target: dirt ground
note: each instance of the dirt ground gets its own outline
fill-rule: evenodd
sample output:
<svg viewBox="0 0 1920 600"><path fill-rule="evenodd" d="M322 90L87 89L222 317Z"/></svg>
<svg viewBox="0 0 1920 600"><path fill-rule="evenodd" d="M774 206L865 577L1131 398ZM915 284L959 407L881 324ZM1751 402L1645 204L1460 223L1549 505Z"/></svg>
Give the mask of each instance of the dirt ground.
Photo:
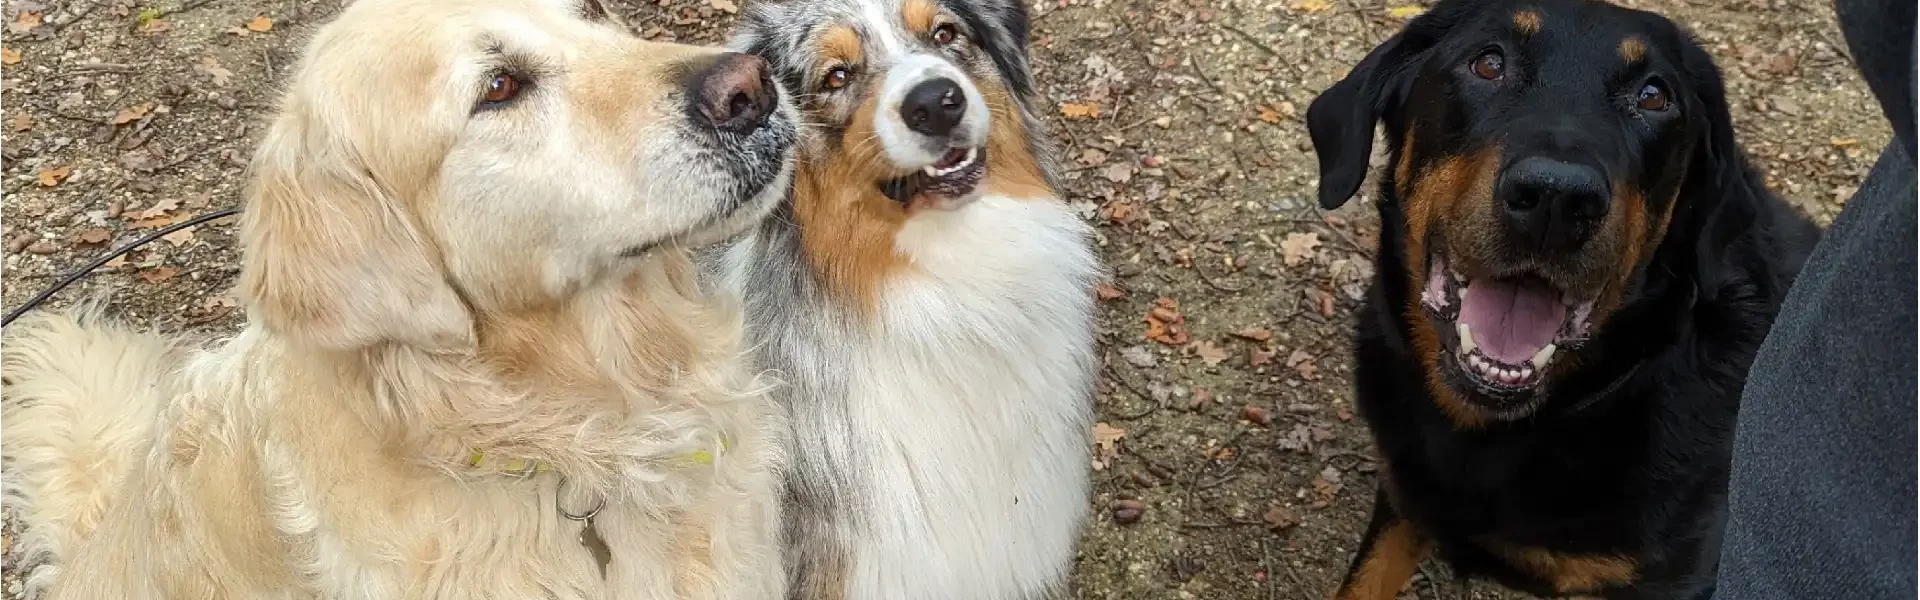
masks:
<svg viewBox="0 0 1920 600"><path fill-rule="evenodd" d="M1330 215L1314 207L1315 162L1301 117L1310 101L1422 6L1397 0L1047 0L1033 7L1033 60L1049 125L1064 151L1070 200L1097 226L1099 246L1114 275L1102 289L1100 338L1105 367L1098 397L1100 470L1074 582L1082 599L1241 599L1322 598L1338 583L1367 515L1377 466L1363 426L1350 412L1348 333L1378 230L1365 197ZM0 126L4 307L10 308L103 251L192 215L238 205L243 169L282 79L310 28L336 11L342 0L13 0L4 9ZM1664 12L1696 31L1726 71L1741 140L1774 189L1825 223L1838 211L1890 137L1883 119L1850 65L1827 3L1783 0L1638 0L1625 4ZM230 218L145 247L56 297L53 307L110 291L114 315L169 331L223 332L241 320L228 291L238 269ZM661 0L617 5L641 36L705 43L724 37L736 10L732 0ZM1433 598L1460 591L1432 564L1411 582L1403 597ZM3 598L19 596L12 555L6 555ZM1471 590L1477 597L1512 597L1481 583ZM12 521L0 549L11 552Z"/></svg>

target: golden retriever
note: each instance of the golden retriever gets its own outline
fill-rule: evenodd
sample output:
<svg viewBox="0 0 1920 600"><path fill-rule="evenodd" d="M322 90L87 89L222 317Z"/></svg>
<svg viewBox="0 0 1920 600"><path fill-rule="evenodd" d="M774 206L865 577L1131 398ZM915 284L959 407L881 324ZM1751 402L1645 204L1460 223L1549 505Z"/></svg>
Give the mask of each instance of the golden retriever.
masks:
<svg viewBox="0 0 1920 600"><path fill-rule="evenodd" d="M209 348L105 323L86 310L24 319L5 343L4 451L9 502L30 528L20 543L30 593L58 598L776 598L782 595L777 486L782 422L739 357L740 317L732 303L699 290L688 254L761 220L788 187L796 117L757 57L634 39L593 0L358 0L316 33L257 152L243 223L245 330Z"/></svg>

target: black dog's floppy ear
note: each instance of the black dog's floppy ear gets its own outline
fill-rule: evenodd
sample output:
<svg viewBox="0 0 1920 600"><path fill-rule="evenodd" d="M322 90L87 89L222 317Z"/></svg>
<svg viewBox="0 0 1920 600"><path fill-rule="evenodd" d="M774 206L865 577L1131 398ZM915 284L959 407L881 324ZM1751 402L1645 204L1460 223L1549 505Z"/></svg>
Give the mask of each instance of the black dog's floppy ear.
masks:
<svg viewBox="0 0 1920 600"><path fill-rule="evenodd" d="M1376 122L1380 119L1385 108L1398 101L1403 80L1413 74L1403 68L1407 63L1406 32L1393 36L1374 49L1341 80L1320 94L1310 105L1306 117L1311 139L1318 158L1320 173L1318 196L1321 207L1331 210L1342 206L1359 188L1366 176Z"/></svg>

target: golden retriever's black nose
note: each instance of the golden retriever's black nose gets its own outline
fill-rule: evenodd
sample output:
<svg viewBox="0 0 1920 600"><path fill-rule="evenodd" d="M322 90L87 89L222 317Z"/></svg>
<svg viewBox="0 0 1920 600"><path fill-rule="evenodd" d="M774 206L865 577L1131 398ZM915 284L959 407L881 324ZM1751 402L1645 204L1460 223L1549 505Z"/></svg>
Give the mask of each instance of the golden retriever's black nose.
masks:
<svg viewBox="0 0 1920 600"><path fill-rule="evenodd" d="M930 136L944 136L950 133L964 115L966 104L964 93L956 82L946 78L939 78L920 83L908 92L901 106L901 114L909 130Z"/></svg>
<svg viewBox="0 0 1920 600"><path fill-rule="evenodd" d="M1571 251L1583 245L1594 233L1609 211L1609 184L1598 168L1541 157L1529 157L1516 162L1502 176L1499 197L1504 220L1511 232L1544 251Z"/></svg>
<svg viewBox="0 0 1920 600"><path fill-rule="evenodd" d="M697 75L695 82L696 106L709 125L717 129L737 133L749 133L763 125L773 111L778 91L770 78L766 62L759 57L738 53L725 53Z"/></svg>

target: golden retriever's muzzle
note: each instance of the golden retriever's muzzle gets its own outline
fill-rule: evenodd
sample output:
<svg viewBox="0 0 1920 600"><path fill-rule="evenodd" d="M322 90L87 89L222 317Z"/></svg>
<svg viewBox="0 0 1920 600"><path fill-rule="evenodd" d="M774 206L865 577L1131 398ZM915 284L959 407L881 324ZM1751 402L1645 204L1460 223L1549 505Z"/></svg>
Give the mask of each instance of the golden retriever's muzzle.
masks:
<svg viewBox="0 0 1920 600"><path fill-rule="evenodd" d="M692 61L685 65L684 84L688 119L701 143L700 153L728 176L733 185L726 195L727 203L708 220L715 223L725 219L758 196L784 172L791 148L797 140L797 115L774 80L765 60L751 55L729 52Z"/></svg>

